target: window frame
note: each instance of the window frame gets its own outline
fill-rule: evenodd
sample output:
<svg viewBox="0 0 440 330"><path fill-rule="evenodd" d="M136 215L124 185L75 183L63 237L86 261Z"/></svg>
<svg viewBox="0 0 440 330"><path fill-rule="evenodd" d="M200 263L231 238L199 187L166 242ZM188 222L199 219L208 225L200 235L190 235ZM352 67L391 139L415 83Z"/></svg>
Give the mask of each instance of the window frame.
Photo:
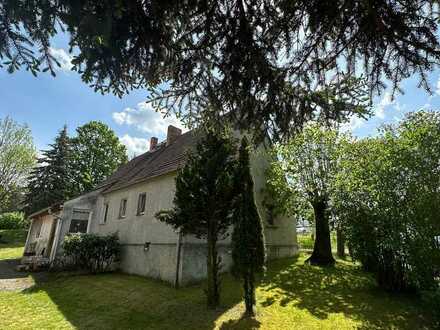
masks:
<svg viewBox="0 0 440 330"><path fill-rule="evenodd" d="M137 216L141 216L145 214L146 208L146 196L147 196L146 192L141 192L143 193L139 193L138 198L137 210L136 214ZM141 201L143 198L143 208L141 211Z"/></svg>
<svg viewBox="0 0 440 330"><path fill-rule="evenodd" d="M83 234L87 233L87 230L89 222L88 220L78 219L71 219L70 226L69 224L69 229L68 233L71 234ZM79 223L79 222L84 224L84 223L86 224L85 229L84 231L72 231L72 223Z"/></svg>
<svg viewBox="0 0 440 330"><path fill-rule="evenodd" d="M127 209L128 199L126 198L122 198L120 202L119 213L119 219L123 219L126 218L127 214Z"/></svg>
<svg viewBox="0 0 440 330"><path fill-rule="evenodd" d="M102 225L106 224L108 220L109 204L108 202L105 202L103 206L103 216L101 218L100 224Z"/></svg>

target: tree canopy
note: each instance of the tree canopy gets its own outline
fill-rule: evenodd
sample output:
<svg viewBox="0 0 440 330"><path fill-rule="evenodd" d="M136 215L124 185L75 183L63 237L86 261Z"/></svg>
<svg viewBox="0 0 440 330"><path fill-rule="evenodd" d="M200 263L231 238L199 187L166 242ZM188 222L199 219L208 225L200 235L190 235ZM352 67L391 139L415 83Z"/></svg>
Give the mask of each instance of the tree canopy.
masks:
<svg viewBox="0 0 440 330"><path fill-rule="evenodd" d="M120 96L135 88L149 88L155 105L177 113L191 121L207 118L216 118L228 112L241 127L264 133L270 130L274 138L301 127L306 120L319 118L339 120L358 110L358 105L364 101L352 87L353 77L366 79L366 89L371 93L383 90L385 81L390 81L394 90L399 90L399 83L406 78L418 73L421 86L429 90L426 75L440 61L440 51L438 33L438 3L434 0L401 1L397 0L282 0L278 1L256 0L206 0L202 1L122 0L86 1L60 0L43 1L35 0L1 0L0 5L0 55L4 67L11 73L22 66L35 74L40 70L54 72L55 59L51 53L51 37L65 28L74 56L73 67L82 77L83 81L102 93L111 92ZM323 95L332 95L333 103L321 102Z"/></svg>
<svg viewBox="0 0 440 330"><path fill-rule="evenodd" d="M309 262L319 264L332 264L334 261L331 250L329 226L331 193L334 179L337 173L341 147L347 139L346 135L340 134L337 130L323 127L316 123L307 125L300 134L298 134L286 144L277 146L275 150L278 158L272 164L269 174L269 189L275 196L280 211L289 212L303 211L305 204L313 208L316 231L314 250Z"/></svg>
<svg viewBox="0 0 440 330"><path fill-rule="evenodd" d="M75 196L91 191L100 183L116 171L118 167L127 161L126 150L115 134L107 125L96 121L92 121L77 128L77 135L71 139L68 135L66 126L60 131L53 144L51 144L49 150L43 151L37 165L32 172L28 183L27 202L27 209L28 213L66 201Z"/></svg>
<svg viewBox="0 0 440 330"><path fill-rule="evenodd" d="M17 208L17 200L21 199L20 193L22 193L27 178L36 160L36 153L30 129L26 126L20 125L14 121L9 117L2 119L0 117L0 213Z"/></svg>
<svg viewBox="0 0 440 330"><path fill-rule="evenodd" d="M127 155L125 146L121 144L118 138L112 130L106 125L100 122L92 121L76 129L77 135L72 140L73 158L72 169L74 172L75 190L79 193L87 192L93 189L100 183L109 176L114 173L119 166L127 162Z"/></svg>
<svg viewBox="0 0 440 330"><path fill-rule="evenodd" d="M354 259L361 261L365 268L374 272L377 276L380 285L388 290L397 291L412 289L422 290L436 287L435 278L440 270L440 242L437 238L440 234L440 196L439 192L440 182L439 156L440 152L440 114L436 112L421 111L408 114L401 123L385 127L378 137L359 140L345 146L341 162L341 166L335 181L333 197L333 205L338 218L343 224Z"/></svg>
<svg viewBox="0 0 440 330"><path fill-rule="evenodd" d="M29 214L57 203L61 203L71 198L74 194L72 171L71 165L72 163L72 154L71 141L68 135L66 125L64 127L55 139L54 143L50 145L48 150L42 151L42 156L38 160L37 165L32 171L28 181L26 199L26 212Z"/></svg>

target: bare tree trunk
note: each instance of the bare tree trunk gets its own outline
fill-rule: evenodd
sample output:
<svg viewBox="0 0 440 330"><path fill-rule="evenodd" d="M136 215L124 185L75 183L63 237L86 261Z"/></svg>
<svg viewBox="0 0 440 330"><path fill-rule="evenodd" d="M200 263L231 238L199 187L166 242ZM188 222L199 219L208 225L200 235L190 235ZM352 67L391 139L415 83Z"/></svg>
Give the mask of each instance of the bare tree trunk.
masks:
<svg viewBox="0 0 440 330"><path fill-rule="evenodd" d="M306 262L314 265L318 265L325 266L332 265L336 262L332 255L331 246L329 224L328 218L326 215L326 211L327 203L325 200L321 200L313 203L312 204L314 211L316 231L316 235L314 245L314 249L312 255L308 258Z"/></svg>
<svg viewBox="0 0 440 330"><path fill-rule="evenodd" d="M345 239L344 234L340 228L338 227L336 231L337 249L337 253L338 257L343 258L345 258Z"/></svg>

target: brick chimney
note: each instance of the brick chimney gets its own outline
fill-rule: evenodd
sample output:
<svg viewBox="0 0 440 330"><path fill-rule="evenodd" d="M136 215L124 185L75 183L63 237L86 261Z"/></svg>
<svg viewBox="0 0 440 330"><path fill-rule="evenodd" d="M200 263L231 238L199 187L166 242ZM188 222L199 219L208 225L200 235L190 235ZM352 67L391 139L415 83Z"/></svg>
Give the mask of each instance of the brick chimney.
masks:
<svg viewBox="0 0 440 330"><path fill-rule="evenodd" d="M174 142L181 134L182 133L181 129L178 128L171 125L168 126L167 135L167 140L166 145L168 146Z"/></svg>
<svg viewBox="0 0 440 330"><path fill-rule="evenodd" d="M158 143L158 138L156 137L151 137L150 142L150 151L156 150L155 149Z"/></svg>

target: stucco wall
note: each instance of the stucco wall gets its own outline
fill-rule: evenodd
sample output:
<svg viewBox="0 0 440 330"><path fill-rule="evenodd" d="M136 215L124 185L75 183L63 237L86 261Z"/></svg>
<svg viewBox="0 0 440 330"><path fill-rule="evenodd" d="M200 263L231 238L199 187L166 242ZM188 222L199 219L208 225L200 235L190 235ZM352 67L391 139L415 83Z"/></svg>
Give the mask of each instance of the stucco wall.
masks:
<svg viewBox="0 0 440 330"><path fill-rule="evenodd" d="M206 242L190 235L182 238L180 255L181 259L179 270L177 270L177 251L178 233L169 226L157 220L154 216L158 211L172 208L172 203L175 191L175 185L174 181L176 173L171 173L119 190L104 194L98 191L64 203L63 219L60 231L60 240L58 249L61 253L62 239L69 230L72 213L74 208L89 209L93 212L89 228L90 232L103 235L117 232L122 246L120 269L125 272L147 276L174 283L177 272L181 284L191 283L206 278ZM276 218L273 225L268 225L267 219L268 215L263 205L266 167L270 164L264 148L260 147L251 156L251 169L254 180L254 187L255 199L260 216L263 220L268 254L269 259L294 255L298 252L296 238L296 223L294 218L280 217ZM230 236L219 242L219 254L222 259L223 271L229 270L231 263ZM144 215L137 215L138 198L140 193L146 193L146 208ZM127 209L125 218L119 218L120 203L122 199L127 199ZM102 223L105 203L109 205L106 223ZM144 246L148 242L148 249Z"/></svg>
<svg viewBox="0 0 440 330"><path fill-rule="evenodd" d="M176 250L178 235L171 227L157 220L154 216L158 211L172 208L172 202L175 190L174 179L176 173L171 173L130 187L105 194L98 198L96 216L91 226L91 233L106 234L117 232L122 246L122 253L120 267L122 271L129 273L143 275L168 281L173 283L176 275ZM146 193L146 206L144 215L137 215L138 198L140 193ZM125 218L119 218L119 208L122 199L127 199L127 209ZM101 223L104 216L104 206L107 202L109 206L106 224ZM144 247L146 242L150 243L147 251Z"/></svg>

